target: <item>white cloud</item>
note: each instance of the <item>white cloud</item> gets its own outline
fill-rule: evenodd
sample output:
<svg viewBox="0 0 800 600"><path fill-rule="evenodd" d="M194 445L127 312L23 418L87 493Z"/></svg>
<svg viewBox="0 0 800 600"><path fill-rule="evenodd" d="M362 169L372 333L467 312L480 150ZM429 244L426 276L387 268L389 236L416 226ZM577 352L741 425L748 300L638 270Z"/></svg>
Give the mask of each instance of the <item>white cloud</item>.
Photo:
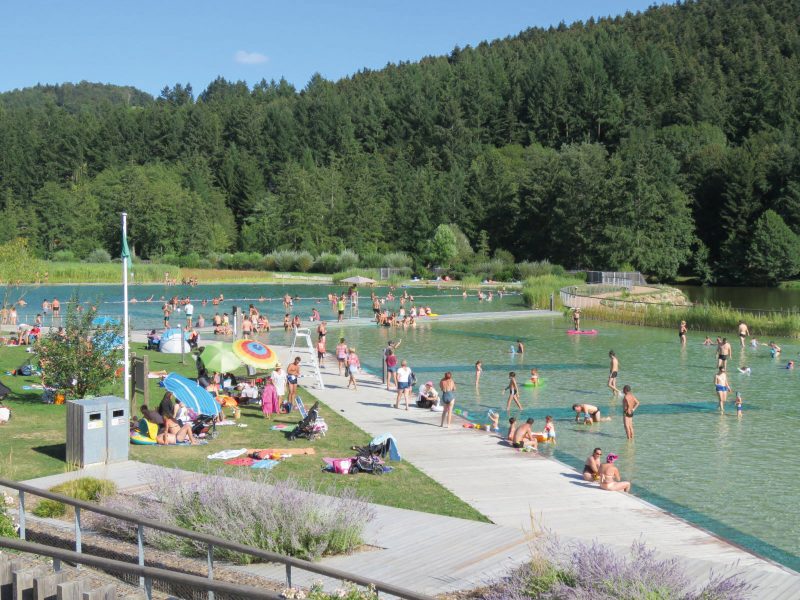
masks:
<svg viewBox="0 0 800 600"><path fill-rule="evenodd" d="M256 52L249 52L242 50L235 52L234 59L236 62L241 64L252 65L264 63L269 60L266 55Z"/></svg>

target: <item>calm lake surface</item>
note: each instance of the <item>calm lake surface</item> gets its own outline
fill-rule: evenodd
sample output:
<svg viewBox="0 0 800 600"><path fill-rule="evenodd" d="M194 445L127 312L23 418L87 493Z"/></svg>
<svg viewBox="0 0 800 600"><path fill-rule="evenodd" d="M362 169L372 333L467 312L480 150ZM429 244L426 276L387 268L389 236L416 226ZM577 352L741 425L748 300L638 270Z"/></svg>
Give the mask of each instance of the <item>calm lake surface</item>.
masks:
<svg viewBox="0 0 800 600"><path fill-rule="evenodd" d="M675 286L680 289L694 302L711 302L729 305L736 308L775 310L789 309L800 310L800 289L763 288L741 287L711 287L689 286Z"/></svg>
<svg viewBox="0 0 800 600"><path fill-rule="evenodd" d="M516 317L491 321L476 316L466 321L425 320L417 329L393 331L369 325L330 325L329 351L341 336L357 347L366 370L380 373L382 350L388 339L402 339L398 357L408 360L420 383L432 380L437 383L445 371L452 370L457 384L457 408L468 410L470 418L485 424L487 409L501 410L501 424L507 423L505 387L510 369L517 372L521 382L534 366L545 381L540 388L521 388L522 411L512 412L519 418L533 417L540 429L547 414L555 417L558 444L546 444L543 451L579 469L595 446L620 455L619 468L624 478L632 480L634 493L686 519L794 569L800 569L800 520L795 516L800 489L794 446L800 426L799 371L783 369L789 357L796 357L800 348L797 341L776 340L783 348L783 358L773 359L765 348L734 350L730 378L732 387L744 396L744 418L738 421L731 402L725 415L717 414L713 380L716 362L713 348L702 346L702 336L691 334L686 348L680 348L676 331L587 322L584 327L599 329L599 336L566 336L567 321L560 317ZM154 293L156 302L132 304L131 313L137 329L156 327L160 321L160 296L187 295L200 299L223 292L227 299L220 311L252 302L276 321L284 312L279 298L285 291L302 296L297 309L305 318L313 305L330 321L333 314L325 297L329 291L341 291L343 287L262 285L224 285L192 287L134 286L130 295L141 300ZM465 301L455 290L411 289L417 300L440 314L524 309L518 295L481 303L472 297ZM606 389L609 349L615 349L621 364L619 386L630 384L642 405L635 418L636 443L626 442L621 421L621 402ZM121 314L121 290L111 286L80 286L81 300L103 301L99 313ZM572 403L593 403L614 420L592 426L575 425ZM43 298L66 300L73 291L64 285L30 289L25 299L37 310ZM279 328L262 339L274 343L290 343L290 336ZM509 354L508 349L518 337L526 343L525 356ZM474 385L474 361L481 360L485 368L480 387ZM201 307L195 300L195 313L211 317L216 307ZM765 307L765 300L752 289L752 306ZM737 366L750 366L752 376L738 374ZM362 299L362 316L370 313L368 298ZM275 300L260 302L254 300L262 294ZM471 430L464 435L488 435ZM786 296L786 290L768 290Z"/></svg>

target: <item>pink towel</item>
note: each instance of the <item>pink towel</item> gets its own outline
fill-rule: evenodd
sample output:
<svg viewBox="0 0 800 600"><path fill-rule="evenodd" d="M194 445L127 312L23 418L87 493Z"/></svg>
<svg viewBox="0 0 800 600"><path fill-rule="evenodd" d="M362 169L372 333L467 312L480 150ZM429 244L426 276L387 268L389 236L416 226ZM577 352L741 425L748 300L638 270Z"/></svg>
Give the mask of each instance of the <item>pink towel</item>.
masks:
<svg viewBox="0 0 800 600"><path fill-rule="evenodd" d="M279 411L279 400L277 392L274 386L275 385L267 384L264 388L262 395L262 410L264 415L277 414Z"/></svg>

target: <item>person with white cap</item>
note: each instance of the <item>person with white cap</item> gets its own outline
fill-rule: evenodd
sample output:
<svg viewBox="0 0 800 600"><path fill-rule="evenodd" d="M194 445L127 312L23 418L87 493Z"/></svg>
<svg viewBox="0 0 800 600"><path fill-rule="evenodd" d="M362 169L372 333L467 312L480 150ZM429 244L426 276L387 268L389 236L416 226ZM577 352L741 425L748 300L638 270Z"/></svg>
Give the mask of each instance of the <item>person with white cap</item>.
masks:
<svg viewBox="0 0 800 600"><path fill-rule="evenodd" d="M435 411L439 408L439 396L432 381L428 381L420 389L418 398L416 403L418 407Z"/></svg>

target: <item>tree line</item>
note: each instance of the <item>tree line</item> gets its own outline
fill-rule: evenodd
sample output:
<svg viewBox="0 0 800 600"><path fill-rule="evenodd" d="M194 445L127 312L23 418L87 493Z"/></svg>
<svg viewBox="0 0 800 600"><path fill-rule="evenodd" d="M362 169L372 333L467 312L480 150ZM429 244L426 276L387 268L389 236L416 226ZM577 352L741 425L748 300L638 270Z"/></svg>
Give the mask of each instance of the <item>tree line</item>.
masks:
<svg viewBox="0 0 800 600"><path fill-rule="evenodd" d="M791 0L700 0L653 8L645 12L545 29L529 29L514 37L454 50L448 55L359 72L334 83L316 74L301 91L284 80L249 84L218 78L196 97L190 84L166 87L154 101L114 86L45 86L0 96L0 242L22 234L42 257L65 249L83 257L99 246L118 254L117 212L128 209L134 250L141 257L208 252L296 250L317 254L351 249L360 254L424 251L440 224L456 225L473 247L484 245L512 253L519 260L550 260L575 269L633 267L662 280L689 273L709 282L771 283L800 273L800 126L800 10Z"/></svg>

